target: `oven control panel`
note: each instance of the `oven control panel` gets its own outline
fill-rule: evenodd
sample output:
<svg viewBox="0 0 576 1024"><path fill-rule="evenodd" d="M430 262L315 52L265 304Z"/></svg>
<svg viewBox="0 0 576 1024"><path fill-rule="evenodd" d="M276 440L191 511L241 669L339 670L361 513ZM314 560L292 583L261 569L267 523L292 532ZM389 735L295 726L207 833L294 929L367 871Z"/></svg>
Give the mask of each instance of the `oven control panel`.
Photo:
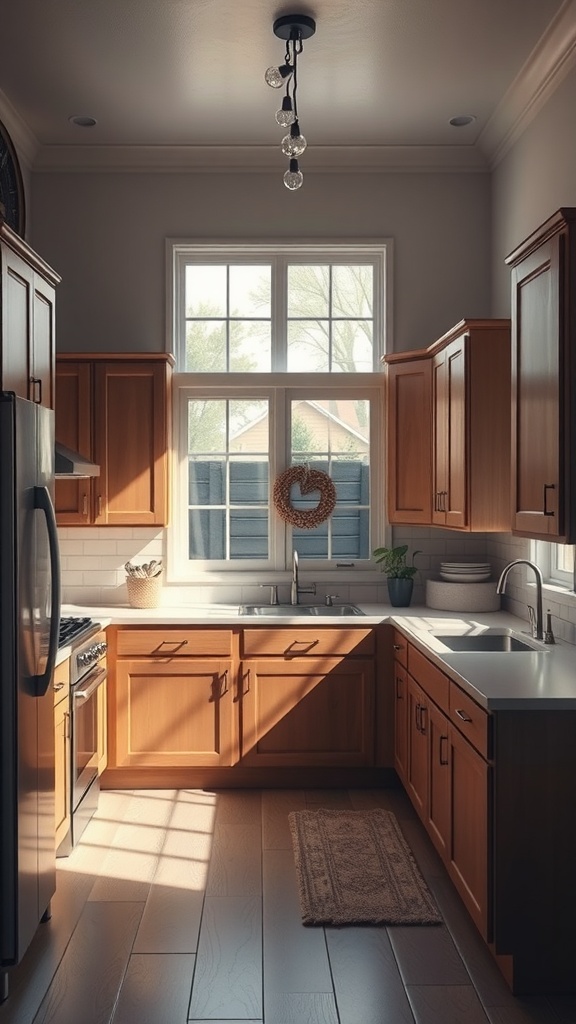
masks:
<svg viewBox="0 0 576 1024"><path fill-rule="evenodd" d="M105 667L105 661L107 649L107 645L104 631L99 631L81 644L77 648L73 655L72 668L72 680L73 684L77 682L81 679L95 666Z"/></svg>

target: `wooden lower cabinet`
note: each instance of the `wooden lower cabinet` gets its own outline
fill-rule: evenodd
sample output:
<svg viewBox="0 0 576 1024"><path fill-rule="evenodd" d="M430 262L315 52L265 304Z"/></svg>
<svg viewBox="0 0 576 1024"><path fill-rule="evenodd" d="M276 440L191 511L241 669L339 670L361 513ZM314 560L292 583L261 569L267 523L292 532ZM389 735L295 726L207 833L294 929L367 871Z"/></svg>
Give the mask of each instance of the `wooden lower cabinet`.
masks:
<svg viewBox="0 0 576 1024"><path fill-rule="evenodd" d="M115 672L114 765L119 766L162 767L229 766L234 762L235 750L232 710L232 666L230 660L207 660L179 657L175 658L118 659Z"/></svg>
<svg viewBox="0 0 576 1024"><path fill-rule="evenodd" d="M408 716L407 725L407 790L414 806L421 818L425 818L428 796L428 741L427 718L427 699L424 693L411 676L408 676L407 685Z"/></svg>
<svg viewBox="0 0 576 1024"><path fill-rule="evenodd" d="M470 714L469 698L415 648L409 647L405 691L407 695L406 725L401 719L400 728L406 730L406 741L401 731L397 741L397 757L406 744L406 768L403 780L408 794L464 903L484 938L490 939L490 922L488 888L489 858L489 797L490 767L482 751L477 750L450 720L451 713L484 749L486 738L486 713L477 707L477 715Z"/></svg>
<svg viewBox="0 0 576 1024"><path fill-rule="evenodd" d="M395 658L393 667L394 675L394 766L403 783L407 786L408 750L408 674L406 668Z"/></svg>
<svg viewBox="0 0 576 1024"><path fill-rule="evenodd" d="M280 659L245 661L240 670L242 697L241 764L248 766L365 766L374 764L374 669L372 660L356 658L297 658L287 661Z"/></svg>
<svg viewBox="0 0 576 1024"><path fill-rule="evenodd" d="M428 707L428 744L427 748L428 760L428 797L426 807L426 819L425 823L431 839L440 855L446 860L451 848L451 830L455 826L451 812L454 805L451 798L451 770L455 761L450 759L449 736L449 724L445 715L430 701Z"/></svg>
<svg viewBox="0 0 576 1024"><path fill-rule="evenodd" d="M317 769L319 780L323 771L338 770L371 771L383 766L376 753L378 708L376 698L376 631L371 628L282 627L234 629L164 626L160 624L145 628L116 627L108 630L108 767L102 784L136 786L139 771L146 784L193 785L220 778L218 769L235 769L221 774L222 784L265 785L275 771ZM271 769L266 776L254 773L255 768ZM202 769L216 769L211 775Z"/></svg>
<svg viewBox="0 0 576 1024"><path fill-rule="evenodd" d="M448 743L447 754L449 778L448 801L448 814L450 818L447 853L449 874L471 916L485 940L491 940L491 919L488 890L489 866L489 792L491 769L487 763L452 725L447 724Z"/></svg>

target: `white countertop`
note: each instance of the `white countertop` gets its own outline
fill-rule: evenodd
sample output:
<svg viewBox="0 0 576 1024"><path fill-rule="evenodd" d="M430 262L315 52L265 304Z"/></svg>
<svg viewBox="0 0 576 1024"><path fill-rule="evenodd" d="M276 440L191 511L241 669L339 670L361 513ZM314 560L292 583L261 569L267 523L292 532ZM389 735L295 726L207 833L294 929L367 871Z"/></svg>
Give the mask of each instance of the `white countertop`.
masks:
<svg viewBox="0 0 576 1024"><path fill-rule="evenodd" d="M473 653L442 650L442 645L430 633L448 628L455 633L466 632L482 626L510 628L518 632L527 631L527 622L505 612L456 614L417 606L404 610L387 605L359 605L365 614L361 616L318 615L312 618L290 615L274 617L240 616L237 605L198 605L137 609L126 606L90 607L67 605L61 610L64 615L89 616L103 625L138 625L173 624L237 626L241 624L266 628L276 625L364 627L389 622L400 628L416 646L461 686L481 705L490 710L576 710L576 647L561 641L537 651L505 653ZM69 656L69 648L59 650L59 663Z"/></svg>

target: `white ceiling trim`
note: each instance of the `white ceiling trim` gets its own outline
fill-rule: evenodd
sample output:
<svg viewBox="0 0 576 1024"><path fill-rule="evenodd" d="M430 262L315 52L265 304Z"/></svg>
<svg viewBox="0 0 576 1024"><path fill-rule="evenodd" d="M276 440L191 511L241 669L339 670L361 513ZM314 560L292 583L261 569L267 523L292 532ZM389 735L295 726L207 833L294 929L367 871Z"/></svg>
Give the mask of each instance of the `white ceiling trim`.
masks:
<svg viewBox="0 0 576 1024"><path fill-rule="evenodd" d="M46 146L41 148L34 168L35 172L166 172L199 173L281 171L283 167L277 146L111 146ZM488 170L488 162L484 154L475 146L394 146L316 147L309 145L306 154L305 173L371 172L466 171L475 172Z"/></svg>
<svg viewBox="0 0 576 1024"><path fill-rule="evenodd" d="M477 145L486 155L492 168L498 164L576 64L576 0L566 0L518 75L506 93L477 140Z"/></svg>

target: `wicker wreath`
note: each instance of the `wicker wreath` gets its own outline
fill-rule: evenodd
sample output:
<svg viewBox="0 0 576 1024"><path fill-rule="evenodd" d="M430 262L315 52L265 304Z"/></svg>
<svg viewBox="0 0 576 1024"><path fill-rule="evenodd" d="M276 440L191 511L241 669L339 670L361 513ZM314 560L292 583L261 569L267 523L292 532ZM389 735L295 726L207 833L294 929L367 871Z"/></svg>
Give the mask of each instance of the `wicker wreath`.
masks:
<svg viewBox="0 0 576 1024"><path fill-rule="evenodd" d="M312 469L304 465L295 465L282 472L276 480L273 489L273 498L275 507L278 513L283 520L301 529L313 529L328 519L334 509L336 502L336 492L332 479L323 471ZM314 509L298 510L293 507L290 500L291 490L293 484L298 484L302 495L306 495L318 490L321 496L318 504Z"/></svg>

